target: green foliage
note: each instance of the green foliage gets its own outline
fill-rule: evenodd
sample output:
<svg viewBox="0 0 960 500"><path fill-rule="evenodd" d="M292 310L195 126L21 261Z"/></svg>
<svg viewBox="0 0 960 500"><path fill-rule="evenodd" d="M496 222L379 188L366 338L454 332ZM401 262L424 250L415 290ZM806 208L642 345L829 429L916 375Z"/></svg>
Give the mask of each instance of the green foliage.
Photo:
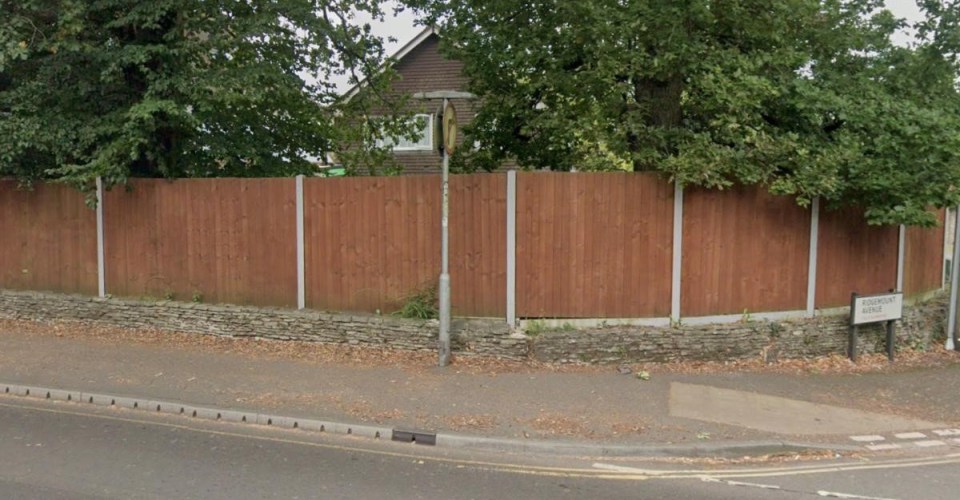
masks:
<svg viewBox="0 0 960 500"><path fill-rule="evenodd" d="M770 322L768 326L769 330L769 336L774 339L780 338L784 332L784 328L782 324L774 321L775 322Z"/></svg>
<svg viewBox="0 0 960 500"><path fill-rule="evenodd" d="M438 317L439 310L438 305L438 291L436 286L432 285L428 285L418 290L406 297L401 308L393 314L401 317L411 319L434 319Z"/></svg>
<svg viewBox="0 0 960 500"><path fill-rule="evenodd" d="M535 319L527 322L524 331L527 336L535 337L545 332L557 331L570 332L577 330L575 326L569 322L565 322L558 326L550 326L545 319Z"/></svg>
<svg viewBox="0 0 960 500"><path fill-rule="evenodd" d="M546 331L550 330L545 321L541 320L530 320L527 324L524 330L526 335L533 337L535 337Z"/></svg>
<svg viewBox="0 0 960 500"><path fill-rule="evenodd" d="M920 0L925 19L910 26L884 9L880 0L669 0L625 1L534 0L519 2L496 0L407 0L440 27L445 53L464 62L472 92L483 98L478 114L466 133L468 142L478 141L482 148L463 157L459 170L490 169L509 157L528 168L658 171L680 183L722 189L738 184L762 184L774 193L794 196L802 206L819 196L830 206L862 205L869 223L933 225L936 219L926 209L960 203L960 96L957 84L960 47L960 0ZM906 26L918 35L908 47L892 43L893 34Z"/></svg>
<svg viewBox="0 0 960 500"><path fill-rule="evenodd" d="M199 291L194 291L191 298L191 301L195 303L202 303L203 301L203 294Z"/></svg>
<svg viewBox="0 0 960 500"><path fill-rule="evenodd" d="M54 178L91 190L95 176L102 176L109 187L132 177L283 176L315 172L309 158L320 158L361 134L374 105L381 115L392 116L393 103L381 92L394 73L380 69L384 56L382 43L358 17L383 17L377 0L236 2L193 0L0 0L0 174L27 180ZM355 82L365 78L370 92L349 101L341 100L333 80L347 75Z"/></svg>

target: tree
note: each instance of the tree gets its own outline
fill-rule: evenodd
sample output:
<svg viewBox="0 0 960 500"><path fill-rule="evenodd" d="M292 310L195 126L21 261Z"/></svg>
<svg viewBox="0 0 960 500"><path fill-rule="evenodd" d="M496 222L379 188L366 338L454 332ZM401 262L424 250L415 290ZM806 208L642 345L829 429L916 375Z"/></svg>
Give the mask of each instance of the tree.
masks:
<svg viewBox="0 0 960 500"><path fill-rule="evenodd" d="M932 225L937 221L927 209L960 203L960 96L957 85L960 44L960 1L921 0L926 18L912 26L890 14L878 0L596 0L588 2L573 0L408 0L441 28L444 52L464 62L472 92L481 97L481 108L466 135L483 146L471 155L474 165L489 167L510 156L526 167L558 169L660 171L681 183L721 188L736 184L763 184L776 193L794 195L803 206L818 196L834 204L861 204L870 223ZM901 28L915 28L917 38L908 46L898 46L891 40Z"/></svg>
<svg viewBox="0 0 960 500"><path fill-rule="evenodd" d="M125 181L128 176L278 176L312 172L310 157L321 158L341 143L364 135L363 119L372 99L339 100L335 79L366 80L367 97L375 99L392 74L381 66L384 56L382 41L354 19L360 14L377 19L383 16L378 0L285 0L263 1L191 0L0 0L0 175L14 175L22 179L55 178L88 189L98 175L109 185Z"/></svg>

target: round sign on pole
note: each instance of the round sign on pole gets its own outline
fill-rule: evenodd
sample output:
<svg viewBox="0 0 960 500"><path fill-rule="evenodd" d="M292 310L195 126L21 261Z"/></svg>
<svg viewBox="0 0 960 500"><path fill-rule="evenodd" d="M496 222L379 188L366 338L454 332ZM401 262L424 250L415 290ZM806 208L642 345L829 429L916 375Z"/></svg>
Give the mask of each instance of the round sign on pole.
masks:
<svg viewBox="0 0 960 500"><path fill-rule="evenodd" d="M444 150L449 154L453 154L456 147L457 123L456 113L453 104L448 101L443 111L442 136Z"/></svg>

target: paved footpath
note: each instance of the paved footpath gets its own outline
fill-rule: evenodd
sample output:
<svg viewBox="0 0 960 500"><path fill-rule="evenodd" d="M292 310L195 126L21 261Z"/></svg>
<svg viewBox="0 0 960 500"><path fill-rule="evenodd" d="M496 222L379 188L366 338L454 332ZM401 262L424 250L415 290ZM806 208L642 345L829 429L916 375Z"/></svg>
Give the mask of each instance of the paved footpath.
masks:
<svg viewBox="0 0 960 500"><path fill-rule="evenodd" d="M462 360L446 368L434 367L432 356L382 352L378 363L355 356L329 357L329 347L304 344L222 339L175 334L123 334L28 323L0 322L0 383L135 398L220 409L441 434L460 444L560 452L718 454L731 450L750 453L749 443L814 443L854 450L885 450L960 447L960 401L954 390L960 383L960 357L942 353L937 367L862 374L793 374L754 372L684 374L652 371L648 381L610 367L567 369Z"/></svg>

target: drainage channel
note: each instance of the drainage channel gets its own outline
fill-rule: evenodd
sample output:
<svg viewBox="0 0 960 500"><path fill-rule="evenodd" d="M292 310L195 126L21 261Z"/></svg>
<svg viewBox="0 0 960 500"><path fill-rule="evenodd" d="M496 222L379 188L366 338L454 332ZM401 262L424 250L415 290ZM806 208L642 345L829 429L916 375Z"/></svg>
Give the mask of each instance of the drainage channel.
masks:
<svg viewBox="0 0 960 500"><path fill-rule="evenodd" d="M299 418L242 411L211 408L166 401L143 399L103 394L10 384L0 384L3 394L40 399L53 400L158 413L162 413L209 420L261 425L316 432L349 435L374 439L389 438L393 441L430 445L436 445L436 434L424 432L394 429L374 426L347 424L336 422Z"/></svg>

